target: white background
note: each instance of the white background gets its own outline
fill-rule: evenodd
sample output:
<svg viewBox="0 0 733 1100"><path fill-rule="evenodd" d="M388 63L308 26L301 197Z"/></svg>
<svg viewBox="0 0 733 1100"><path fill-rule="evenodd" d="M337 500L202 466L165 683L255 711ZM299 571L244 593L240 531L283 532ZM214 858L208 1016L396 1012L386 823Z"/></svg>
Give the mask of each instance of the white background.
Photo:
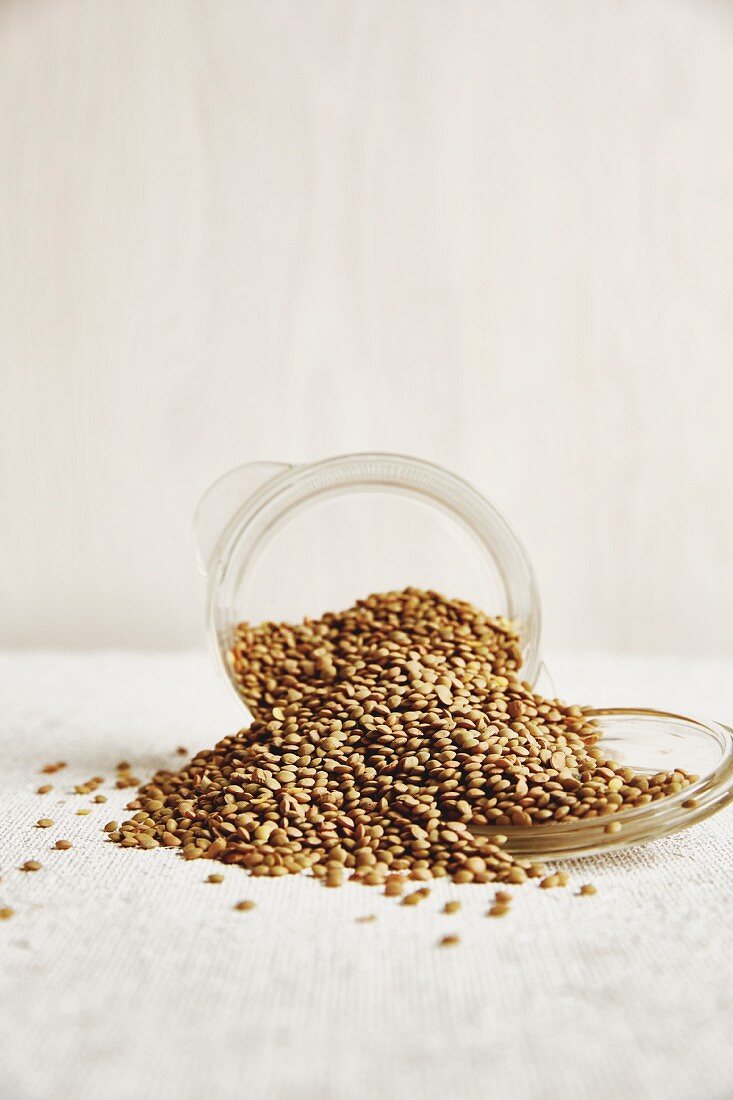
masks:
<svg viewBox="0 0 733 1100"><path fill-rule="evenodd" d="M733 6L724 2L467 2L308 2L7 0L0 8L0 645L182 647L200 643L203 590L190 552L189 517L206 484L230 467L257 457L301 461L350 450L399 450L440 462L469 478L507 512L529 547L544 597L548 646L732 653L733 433Z"/></svg>

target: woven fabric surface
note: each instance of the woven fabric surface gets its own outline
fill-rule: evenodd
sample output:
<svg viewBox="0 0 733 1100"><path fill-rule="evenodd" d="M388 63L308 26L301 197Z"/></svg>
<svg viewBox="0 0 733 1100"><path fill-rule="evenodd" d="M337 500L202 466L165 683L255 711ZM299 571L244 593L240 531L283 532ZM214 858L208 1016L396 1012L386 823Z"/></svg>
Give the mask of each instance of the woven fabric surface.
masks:
<svg viewBox="0 0 733 1100"><path fill-rule="evenodd" d="M6 654L0 658L0 905L14 908L14 918L0 923L0 1096L3 1100L156 1099L347 1100L367 1098L509 1098L516 1100L663 1098L667 1100L728 1100L733 1093L733 813L728 809L687 832L634 850L564 864L572 883L566 890L539 891L533 882L516 889L511 914L500 920L485 919L493 888L436 883L423 905L406 909L376 890L351 884L330 891L305 878L251 879L240 868L183 861L172 850L124 851L104 840L103 823L121 817L133 792L114 790L114 765L126 758L140 777L182 763L174 750L206 748L238 726L238 713L202 653L167 654ZM733 662L565 654L551 662L558 692L572 702L643 704L733 720ZM74 785L96 774L104 776L105 805L72 793ZM448 917L439 911L450 896L462 900L462 912ZM53 776L40 776L42 765L61 759L69 765ZM459 946L440 950L435 943L447 932L460 935ZM257 902L252 912L236 912L233 904L247 897ZM44 864L36 874L17 870L29 858ZM221 886L204 883L212 868L225 873ZM597 885L595 897L576 896L583 881ZM51 847L61 836L74 844L67 852ZM54 819L53 829L34 826L41 816ZM55 789L42 797L34 791L44 781ZM374 913L377 921L362 925L355 918Z"/></svg>

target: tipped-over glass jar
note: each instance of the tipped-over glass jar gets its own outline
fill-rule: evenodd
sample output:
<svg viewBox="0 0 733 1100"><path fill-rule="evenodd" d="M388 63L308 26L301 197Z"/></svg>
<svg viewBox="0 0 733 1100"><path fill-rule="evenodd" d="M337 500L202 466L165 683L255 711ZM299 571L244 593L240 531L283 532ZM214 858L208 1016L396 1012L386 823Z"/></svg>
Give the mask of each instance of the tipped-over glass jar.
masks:
<svg viewBox="0 0 733 1100"><path fill-rule="evenodd" d="M207 615L209 638L215 662L241 706L247 708L231 677L228 655L239 622L294 621L347 607L371 593L418 587L469 601L488 614L512 620L520 634L523 659L522 676L539 691L548 691L540 649L541 619L539 593L532 568L522 542L504 516L470 484L445 469L412 457L387 454L350 454L304 465L249 463L227 473L209 488L197 507L193 534L200 567L207 577ZM684 828L711 814L733 799L733 734L726 726L654 711L605 709L594 712L610 757L642 774L680 766L700 778L683 792L615 815L623 829L609 836L598 819L504 829L516 854L561 858L644 842Z"/></svg>

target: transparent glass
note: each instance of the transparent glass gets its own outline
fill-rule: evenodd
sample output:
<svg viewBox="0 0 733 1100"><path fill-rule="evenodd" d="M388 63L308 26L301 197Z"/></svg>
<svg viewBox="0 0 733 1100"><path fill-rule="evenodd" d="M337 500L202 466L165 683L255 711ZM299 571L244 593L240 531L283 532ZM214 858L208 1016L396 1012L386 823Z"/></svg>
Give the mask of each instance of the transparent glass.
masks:
<svg viewBox="0 0 733 1100"><path fill-rule="evenodd" d="M231 677L227 658L238 622L293 621L346 607L367 594L412 586L437 590L450 597L469 600L489 614L505 616L516 624L522 641L523 677L545 695L554 695L554 687L540 658L541 612L536 580L524 546L504 516L472 486L451 472L413 457L388 454L350 454L300 466L270 462L245 464L220 478L201 499L194 521L194 538L199 565L207 577L207 633L215 662L240 707L247 708ZM545 858L581 855L642 842L673 832L704 818L733 799L733 736L726 726L650 710L604 709L595 712L609 757L646 775L679 767L700 776L695 785L680 794L613 816L623 824L620 833L604 834L604 819L502 829L513 852Z"/></svg>
<svg viewBox="0 0 733 1100"><path fill-rule="evenodd" d="M199 564L208 577L207 618L214 659L243 705L229 674L227 656L238 622L293 621L345 608L371 593L415 586L439 591L451 597L469 600L490 614L504 616L516 623L522 640L523 676L534 685L540 672L541 610L536 582L525 548L503 515L467 482L440 467L415 458L388 454L353 454L302 466L256 463L239 467L218 480L201 499L193 525Z"/></svg>
<svg viewBox="0 0 733 1100"><path fill-rule="evenodd" d="M501 831L507 835L507 848L518 856L547 859L566 859L644 843L682 830L707 818L733 801L733 730L719 723L654 710L623 708L605 708L587 712L598 722L607 757L646 776L679 768L699 777L695 782L678 793L640 807L623 810L614 814L612 820L621 824L621 831L609 834L604 831L611 817L527 827L502 826Z"/></svg>

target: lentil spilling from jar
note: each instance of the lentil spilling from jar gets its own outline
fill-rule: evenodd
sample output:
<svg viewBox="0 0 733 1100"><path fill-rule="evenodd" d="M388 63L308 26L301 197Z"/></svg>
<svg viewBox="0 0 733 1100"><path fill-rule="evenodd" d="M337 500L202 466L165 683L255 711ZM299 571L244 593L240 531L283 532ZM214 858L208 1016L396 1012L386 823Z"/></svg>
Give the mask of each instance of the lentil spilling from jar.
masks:
<svg viewBox="0 0 733 1100"><path fill-rule="evenodd" d="M242 866L255 876L281 876L309 871L330 886L340 886L347 877L369 885L386 885L388 894L399 896L398 876L421 880L448 876L458 883L520 883L545 874L542 867L505 850L506 826L544 826L563 821L603 817L679 792L696 778L678 770L644 777L605 758L595 721L580 708L538 695L520 678L521 652L518 633L508 620L489 617L467 602L448 599L435 592L412 589L372 595L347 610L296 623L239 624L228 657L231 674L255 721L247 728L196 754L179 772L159 771L129 805L133 819L106 826L110 839L126 847L151 849L162 845L181 849L185 859L207 858ZM555 875L541 885L565 885L565 875ZM498 896L491 916L507 911Z"/></svg>

